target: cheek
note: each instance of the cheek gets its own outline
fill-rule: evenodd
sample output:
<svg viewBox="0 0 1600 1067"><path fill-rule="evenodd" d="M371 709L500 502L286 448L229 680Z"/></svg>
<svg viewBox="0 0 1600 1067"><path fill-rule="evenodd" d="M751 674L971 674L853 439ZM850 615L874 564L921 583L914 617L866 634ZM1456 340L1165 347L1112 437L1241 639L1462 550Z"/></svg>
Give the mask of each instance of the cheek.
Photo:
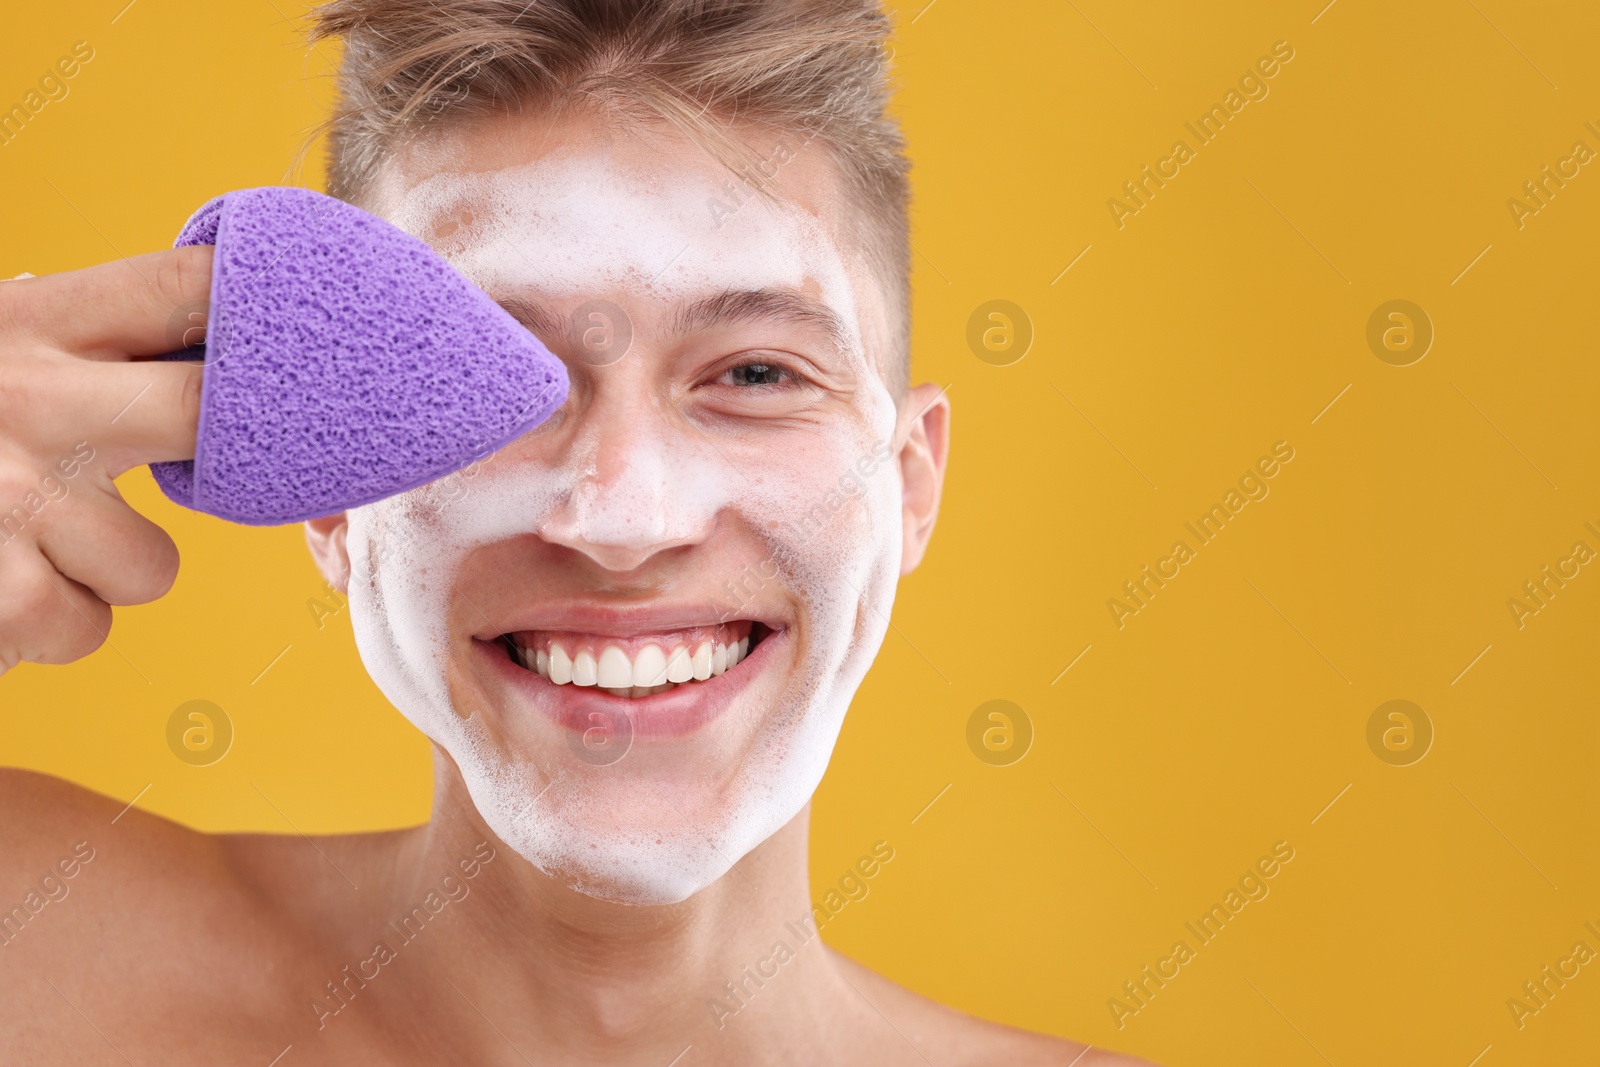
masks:
<svg viewBox="0 0 1600 1067"><path fill-rule="evenodd" d="M390 701L432 736L428 722L451 706L445 682L449 649L447 593L456 561L438 536L415 492L352 511L347 539L351 563L349 602L357 647L367 671Z"/></svg>

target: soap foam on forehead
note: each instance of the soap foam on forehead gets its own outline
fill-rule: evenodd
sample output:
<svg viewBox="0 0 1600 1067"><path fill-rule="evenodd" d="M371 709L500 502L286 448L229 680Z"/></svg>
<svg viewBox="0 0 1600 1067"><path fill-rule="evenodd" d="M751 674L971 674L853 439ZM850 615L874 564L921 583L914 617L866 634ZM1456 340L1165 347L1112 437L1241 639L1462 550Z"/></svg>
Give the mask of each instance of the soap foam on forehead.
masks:
<svg viewBox="0 0 1600 1067"><path fill-rule="evenodd" d="M844 323L853 355L862 355L854 292L833 238L820 221L789 202L773 202L747 189L737 210L715 211L712 204L726 204L727 194L702 176L675 180L620 165L604 155L562 152L523 166L482 173L440 173L411 188L391 222L426 239L442 220L456 220L455 229L435 241L438 251L481 287L500 296L526 288L552 294L645 293L667 302L725 291L778 286L800 288L809 278L821 287L823 298Z"/></svg>
<svg viewBox="0 0 1600 1067"><path fill-rule="evenodd" d="M603 157L555 159L492 174L438 174L397 205L394 221L426 237L441 219L470 213L471 222L441 239L441 251L493 291L593 295L611 288L672 298L815 279L856 340L855 416L782 449L764 448L758 433L713 441L658 402L635 425L602 441L598 425L580 426L566 451L491 458L465 485L449 478L350 513L352 619L364 663L388 698L455 760L486 823L526 859L593 895L639 903L674 902L707 885L798 813L822 777L851 697L884 638L900 565L900 481L892 460L877 460L872 476L850 479L892 439L896 405L861 353L849 278L825 230L811 217L753 199L717 229L694 180L675 185L619 168ZM452 657L466 638L449 630L449 613L462 563L479 547L557 527L590 543L665 544L704 537L724 515L755 535L715 562L732 583L747 566L770 563L782 588L803 606L797 649L805 652L774 706L738 710L758 723L720 809L678 818L682 798L657 781L628 776L627 758L610 768L572 767L564 752L508 752L479 715L452 705ZM661 824L619 828L609 811L621 783L635 809L663 812ZM718 551L723 541L690 550Z"/></svg>

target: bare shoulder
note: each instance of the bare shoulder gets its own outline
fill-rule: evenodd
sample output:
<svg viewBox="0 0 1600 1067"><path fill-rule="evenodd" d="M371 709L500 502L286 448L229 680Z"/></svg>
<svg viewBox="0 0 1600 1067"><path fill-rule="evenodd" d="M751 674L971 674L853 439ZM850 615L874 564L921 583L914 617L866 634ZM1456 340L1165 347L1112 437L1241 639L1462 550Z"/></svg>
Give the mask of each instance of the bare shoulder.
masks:
<svg viewBox="0 0 1600 1067"><path fill-rule="evenodd" d="M146 920L133 928L158 929L165 910L181 928L188 904L225 879L226 861L214 839L133 807L128 801L109 797L47 774L11 768L0 769L0 853L8 860L0 874L0 938L10 948L71 949L75 940L98 928L98 923L82 921L95 912L102 920L126 909ZM51 921L70 911L76 916L72 922Z"/></svg>
<svg viewBox="0 0 1600 1067"><path fill-rule="evenodd" d="M832 955L848 980L871 1004L920 1048L939 1049L943 1062L964 1067L1153 1067L1144 1061L1118 1053L973 1017L915 994L835 951Z"/></svg>

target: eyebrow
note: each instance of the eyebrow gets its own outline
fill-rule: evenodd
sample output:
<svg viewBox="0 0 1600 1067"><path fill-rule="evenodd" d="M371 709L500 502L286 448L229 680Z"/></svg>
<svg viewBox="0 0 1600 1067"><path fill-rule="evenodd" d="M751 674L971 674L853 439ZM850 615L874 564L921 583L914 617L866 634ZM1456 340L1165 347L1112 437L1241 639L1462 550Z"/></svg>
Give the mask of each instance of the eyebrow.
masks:
<svg viewBox="0 0 1600 1067"><path fill-rule="evenodd" d="M667 333L675 338L729 323L767 320L791 323L822 332L838 352L849 351L848 334L840 317L823 303L792 289L767 287L758 289L727 290L678 308L668 321ZM554 337L562 336L566 332L557 316L543 303L528 298L506 297L496 302L532 332Z"/></svg>

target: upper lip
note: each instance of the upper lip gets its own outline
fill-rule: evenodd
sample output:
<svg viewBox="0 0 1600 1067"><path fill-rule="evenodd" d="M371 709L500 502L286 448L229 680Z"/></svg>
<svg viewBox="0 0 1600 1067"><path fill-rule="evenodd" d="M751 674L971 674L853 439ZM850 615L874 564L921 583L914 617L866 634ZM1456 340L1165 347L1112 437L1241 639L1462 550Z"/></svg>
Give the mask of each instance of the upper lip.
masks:
<svg viewBox="0 0 1600 1067"><path fill-rule="evenodd" d="M494 622L476 635L481 640L492 641L505 634L523 631L547 631L581 633L622 638L714 625L719 622L746 619L761 623L773 630L785 629L784 620L760 613L756 605L747 605L727 615L720 614L714 597L700 601L661 601L625 603L569 600L530 605Z"/></svg>

